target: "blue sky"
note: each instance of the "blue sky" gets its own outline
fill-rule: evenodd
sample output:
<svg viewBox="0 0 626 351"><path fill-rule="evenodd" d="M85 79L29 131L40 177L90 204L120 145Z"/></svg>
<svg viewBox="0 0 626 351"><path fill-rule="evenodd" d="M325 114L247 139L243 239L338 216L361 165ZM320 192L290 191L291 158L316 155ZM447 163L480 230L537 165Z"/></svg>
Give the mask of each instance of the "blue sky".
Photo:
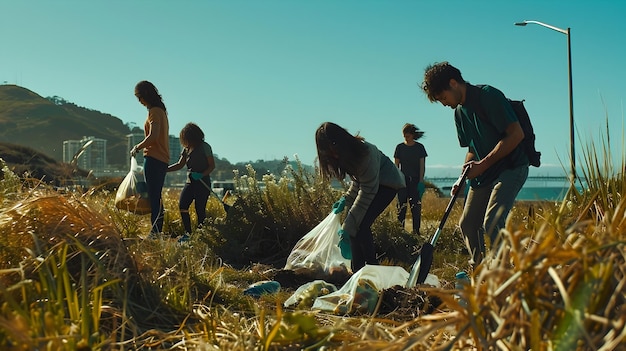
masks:
<svg viewBox="0 0 626 351"><path fill-rule="evenodd" d="M419 87L426 65L445 60L460 68L465 79L475 84L492 84L511 98L525 100L537 134L537 147L543 154L543 167L531 170L533 175L565 175L569 169L569 113L566 35L537 25L514 26L514 22L536 20L564 29L571 27L573 81L577 163L582 166L583 151L591 142L600 143L609 125L613 153L622 156L626 72L625 65L626 2L605 0L591 1L325 1L3 1L0 5L0 83L21 85L45 97L57 95L76 104L117 116L125 122L142 126L146 113L132 93L138 80L150 80L159 88L169 112L171 134L177 135L185 122L198 122L217 156L236 162L299 157L305 164L313 164L316 153L313 132L323 121L333 121L374 143L391 158L396 144L402 142L401 127L410 121L426 132L422 141L428 152L426 176L457 176L466 151L458 146L451 109L429 102Z"/></svg>

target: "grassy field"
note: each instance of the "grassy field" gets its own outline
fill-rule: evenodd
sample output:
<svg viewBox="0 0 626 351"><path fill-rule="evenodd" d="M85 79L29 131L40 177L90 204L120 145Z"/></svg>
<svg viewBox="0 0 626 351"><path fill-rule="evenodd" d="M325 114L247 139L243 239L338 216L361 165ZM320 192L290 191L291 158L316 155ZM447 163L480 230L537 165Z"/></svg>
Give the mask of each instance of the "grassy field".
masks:
<svg viewBox="0 0 626 351"><path fill-rule="evenodd" d="M113 204L114 194L98 187L80 193L60 193L30 180L21 179L4 167L0 187L1 210L0 215L0 347L4 350L189 350L429 350L433 349L554 350L626 350L625 272L626 182L611 164L599 160L593 148L585 154L587 190L571 192L563 202L517 202L502 234L504 244L486 258L476 270L470 270L467 253L457 227L462 201L457 202L437 246L431 272L440 278L441 288L422 286L399 294L409 293L439 302L428 311L421 308L425 302L403 305L403 313L378 307L374 313L337 315L313 310L282 308L283 302L295 291L291 286L257 300L242 293L253 282L275 278L297 240L326 217L340 193L314 175L288 167L280 177L264 176L265 189L260 188L252 168L245 174L234 174L239 191L230 199L228 212L214 196L207 206L209 217L194 234L189 246L179 246L173 238L183 233L177 206L177 190L164 191L165 235L161 240L143 240L149 229L149 218L117 209ZM434 232L449 200L429 188L423 200L422 238L406 233L397 222L395 206L390 206L374 225L377 250L382 264L409 268L416 257L416 249ZM453 275L461 269L471 272L471 284L461 292L454 290Z"/></svg>

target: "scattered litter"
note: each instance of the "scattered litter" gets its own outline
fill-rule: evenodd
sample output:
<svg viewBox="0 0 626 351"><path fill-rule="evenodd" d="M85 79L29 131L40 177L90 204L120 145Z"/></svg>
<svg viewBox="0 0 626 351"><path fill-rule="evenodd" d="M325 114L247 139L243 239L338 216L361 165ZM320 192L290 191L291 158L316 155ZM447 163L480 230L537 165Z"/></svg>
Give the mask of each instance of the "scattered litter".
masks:
<svg viewBox="0 0 626 351"><path fill-rule="evenodd" d="M272 294L280 291L281 286L279 282L275 281L271 281L260 281L250 285L247 289L244 290L243 294L257 298L264 294Z"/></svg>

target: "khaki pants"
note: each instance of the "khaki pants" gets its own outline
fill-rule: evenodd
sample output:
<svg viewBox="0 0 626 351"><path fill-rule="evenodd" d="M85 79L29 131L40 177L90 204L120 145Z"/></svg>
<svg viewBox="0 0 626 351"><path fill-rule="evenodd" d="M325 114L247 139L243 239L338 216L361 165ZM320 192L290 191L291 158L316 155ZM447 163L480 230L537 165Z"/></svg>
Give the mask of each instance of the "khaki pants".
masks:
<svg viewBox="0 0 626 351"><path fill-rule="evenodd" d="M491 249L499 240L498 236L500 229L504 228L506 219L513 206L516 197L528 177L528 164L517 168L504 170L491 185L478 188L470 187L459 224L463 235L467 239L473 260L474 266L478 265L482 260L485 250L485 243L484 238L485 234L489 235Z"/></svg>

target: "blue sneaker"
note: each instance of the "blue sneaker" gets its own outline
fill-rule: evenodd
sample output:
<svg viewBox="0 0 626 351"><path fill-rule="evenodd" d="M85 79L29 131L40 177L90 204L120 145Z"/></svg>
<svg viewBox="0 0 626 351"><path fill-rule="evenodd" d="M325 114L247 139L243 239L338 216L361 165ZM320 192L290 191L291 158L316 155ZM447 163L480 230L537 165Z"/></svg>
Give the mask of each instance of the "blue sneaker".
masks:
<svg viewBox="0 0 626 351"><path fill-rule="evenodd" d="M190 240L190 236L189 235L185 233L184 235L180 237L177 241L180 245L188 244Z"/></svg>

